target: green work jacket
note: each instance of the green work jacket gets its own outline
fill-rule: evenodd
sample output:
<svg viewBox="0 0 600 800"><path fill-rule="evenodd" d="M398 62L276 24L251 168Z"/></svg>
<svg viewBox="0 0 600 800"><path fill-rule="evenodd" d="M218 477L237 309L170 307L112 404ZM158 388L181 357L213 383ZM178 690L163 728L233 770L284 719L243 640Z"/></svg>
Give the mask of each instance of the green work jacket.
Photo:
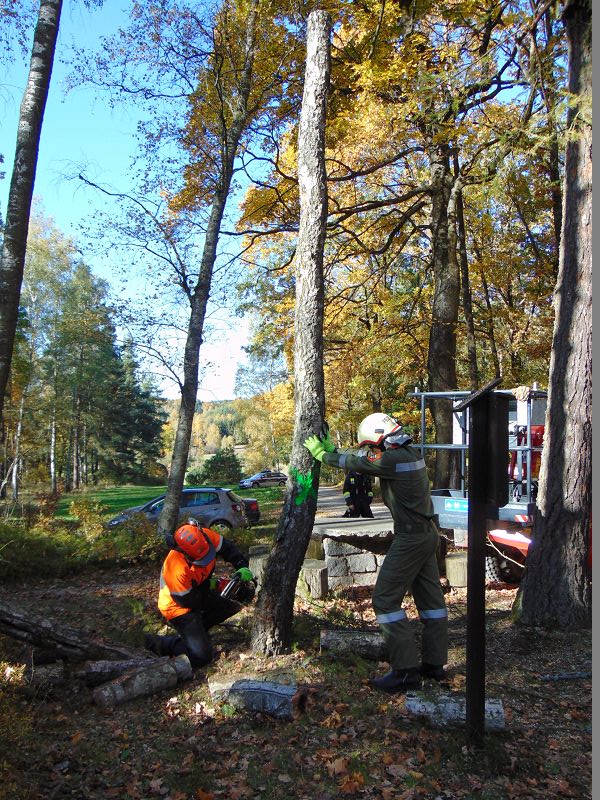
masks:
<svg viewBox="0 0 600 800"><path fill-rule="evenodd" d="M389 508L393 519L395 531L410 530L415 526L421 526L435 516L430 491L429 480L424 461L419 451L409 445L392 447L380 453L370 452L366 455L362 456L349 452L342 453L336 452L324 454L323 462L329 465L374 476L379 478L383 503Z"/></svg>

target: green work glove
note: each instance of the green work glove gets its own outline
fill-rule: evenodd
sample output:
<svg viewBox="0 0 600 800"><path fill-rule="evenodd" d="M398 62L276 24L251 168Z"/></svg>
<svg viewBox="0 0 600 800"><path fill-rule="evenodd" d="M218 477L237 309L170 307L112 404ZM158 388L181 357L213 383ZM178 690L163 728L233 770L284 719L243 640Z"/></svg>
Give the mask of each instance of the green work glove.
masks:
<svg viewBox="0 0 600 800"><path fill-rule="evenodd" d="M321 462L326 451L326 449L323 443L320 438L316 435L312 435L304 441L304 446L309 450L311 454L316 460Z"/></svg>
<svg viewBox="0 0 600 800"><path fill-rule="evenodd" d="M320 439L326 452L332 453L336 451L336 447L331 438L329 432L329 428L328 423L324 422L321 429Z"/></svg>
<svg viewBox="0 0 600 800"><path fill-rule="evenodd" d="M238 574L243 582L251 582L254 578L253 574L250 569L246 567L243 567L236 570L236 574Z"/></svg>
<svg viewBox="0 0 600 800"><path fill-rule="evenodd" d="M216 590L218 581L216 576L213 575L209 580L209 588L212 590Z"/></svg>

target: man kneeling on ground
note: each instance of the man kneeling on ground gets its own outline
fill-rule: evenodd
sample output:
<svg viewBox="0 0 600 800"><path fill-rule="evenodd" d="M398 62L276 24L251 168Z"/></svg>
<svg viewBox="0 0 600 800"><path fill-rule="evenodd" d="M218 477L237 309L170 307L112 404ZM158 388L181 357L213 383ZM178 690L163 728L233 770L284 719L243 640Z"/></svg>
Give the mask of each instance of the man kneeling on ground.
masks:
<svg viewBox="0 0 600 800"><path fill-rule="evenodd" d="M174 545L166 557L161 570L158 607L165 620L178 633L164 636L145 634L145 646L159 655L175 656L186 653L194 669L210 662L214 656L209 634L209 629L238 613L243 607L240 603L220 595L212 578L216 563L217 554L234 567L242 581L252 581L253 577L246 558L232 542L210 528L202 528L194 518L177 529L173 537Z"/></svg>

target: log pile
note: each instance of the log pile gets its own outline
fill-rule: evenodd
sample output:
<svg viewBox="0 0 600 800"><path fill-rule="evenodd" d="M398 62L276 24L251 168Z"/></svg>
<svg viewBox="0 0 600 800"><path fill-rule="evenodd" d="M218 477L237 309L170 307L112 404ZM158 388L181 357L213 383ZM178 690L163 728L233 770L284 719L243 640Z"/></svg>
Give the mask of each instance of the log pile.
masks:
<svg viewBox="0 0 600 800"><path fill-rule="evenodd" d="M186 655L175 658L157 657L146 651L127 647L30 613L4 602L0 602L0 633L40 649L42 658L29 666L25 674L25 684L28 690L49 690L65 681L67 676L65 662L84 662L84 668L74 672L75 676L84 679L89 688L95 687L92 696L94 702L103 707L118 705L142 696L150 695L163 689L171 688L192 677L192 667Z"/></svg>

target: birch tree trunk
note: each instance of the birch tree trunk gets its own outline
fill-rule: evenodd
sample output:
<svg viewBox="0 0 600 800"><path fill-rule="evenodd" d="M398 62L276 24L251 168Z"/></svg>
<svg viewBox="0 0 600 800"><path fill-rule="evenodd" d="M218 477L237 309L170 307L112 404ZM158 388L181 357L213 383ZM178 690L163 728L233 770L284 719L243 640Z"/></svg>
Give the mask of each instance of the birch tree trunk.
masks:
<svg viewBox="0 0 600 800"><path fill-rule="evenodd" d="M15 464L12 476L12 499L17 502L19 495L19 488L20 474L22 470L22 462L21 449L24 413L25 401L25 394L23 394L19 406L19 413L15 436L14 459Z"/></svg>
<svg viewBox="0 0 600 800"><path fill-rule="evenodd" d="M10 372L26 252L29 221L43 118L50 82L62 5L62 0L41 0L36 28L34 35L29 75L20 109L15 157L9 193L0 267L0 419L3 411L4 400Z"/></svg>
<svg viewBox="0 0 600 800"><path fill-rule="evenodd" d="M331 20L325 11L312 11L308 18L305 80L298 138L298 172L300 203L300 222L295 266L296 274L295 341L294 349L295 424L290 467L291 477L278 526L275 543L266 566L256 608L252 637L253 651L271 655L287 651L291 644L295 588L311 534L316 510L320 467L303 445L307 436L319 432L324 419L323 328L324 301L323 256L327 216L327 194L325 160L325 130L327 95L330 71L330 42Z"/></svg>
<svg viewBox="0 0 600 800"><path fill-rule="evenodd" d="M559 274L555 297L556 311L551 359L544 448L542 456L538 505L522 588L522 623L530 625L541 625L568 629L591 626L591 576L588 569L589 537L591 525L592 425L592 155L592 0L572 0L566 4L563 17L569 45L569 89L571 96L569 109Z"/></svg>
<svg viewBox="0 0 600 800"><path fill-rule="evenodd" d="M257 13L259 0L253 0L246 20L245 51L244 65L239 78L238 94L234 97L223 95L222 102L233 106L234 112L228 129L225 122L228 114L222 113L223 125L221 145L221 174L215 194L207 227L202 258L198 280L190 297L190 313L184 355L180 408L167 485L167 491L163 508L158 523L158 533L169 543L178 521L180 499L187 466L199 381L199 353L203 335L204 324L214 268L217 256L217 247L224 213L234 171L234 164L242 134L249 120L248 104L252 83L256 42Z"/></svg>

